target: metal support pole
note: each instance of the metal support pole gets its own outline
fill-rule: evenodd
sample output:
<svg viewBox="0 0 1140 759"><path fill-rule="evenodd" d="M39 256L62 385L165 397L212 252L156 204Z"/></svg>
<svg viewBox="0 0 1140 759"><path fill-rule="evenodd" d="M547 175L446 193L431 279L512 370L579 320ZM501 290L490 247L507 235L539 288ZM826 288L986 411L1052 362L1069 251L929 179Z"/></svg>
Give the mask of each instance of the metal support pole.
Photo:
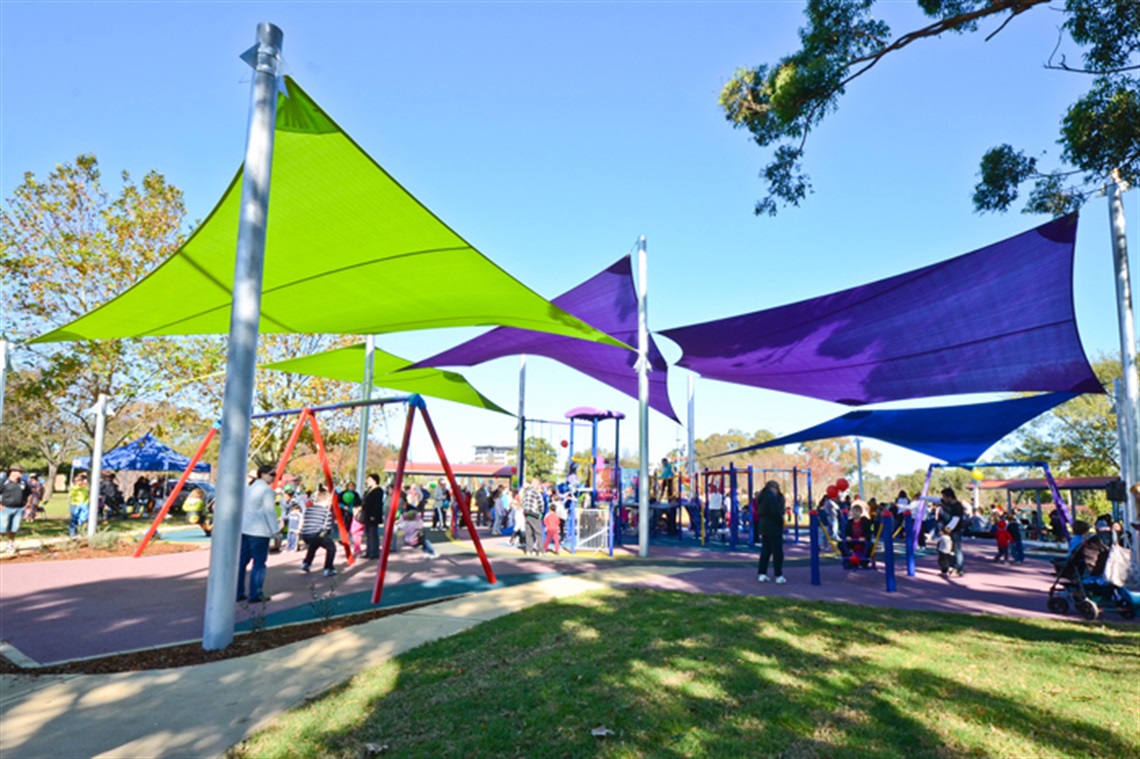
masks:
<svg viewBox="0 0 1140 759"><path fill-rule="evenodd" d="M95 436L91 461L90 480L90 492L88 522L88 537L92 538L96 533L97 524L99 513L99 494L102 475L102 463L108 395L100 393L93 409L95 416ZM236 576L234 583L236 589Z"/></svg>
<svg viewBox="0 0 1140 759"><path fill-rule="evenodd" d="M697 467L695 453L695 375L690 375L688 381L688 426L687 433L688 467L690 483L688 496L690 500L697 498Z"/></svg>
<svg viewBox="0 0 1140 759"><path fill-rule="evenodd" d="M647 259L646 240L644 236L639 239L638 250L638 336L639 440L640 467L639 482L647 484L649 480L649 339L647 323ZM649 556L649 507L647 487L639 487L639 556L644 558Z"/></svg>
<svg viewBox="0 0 1140 759"><path fill-rule="evenodd" d="M526 363L526 354L520 356L519 383L518 439L517 468L517 481L520 492L525 482L525 438L526 432L525 403Z"/></svg>
<svg viewBox="0 0 1140 759"><path fill-rule="evenodd" d="M1121 351L1122 383L1122 407L1118 408L1118 425L1122 416L1128 423L1119 426L1126 437L1126 444L1122 450L1122 476L1126 470L1131 474L1125 481L1126 492L1125 525L1131 525L1139 520L1131 490L1140 477L1140 379L1137 366L1137 347L1130 284L1130 277L1125 220L1122 197L1125 187L1115 171L1107 189L1112 237ZM1136 548L1140 543L1140 530L1133 530L1132 563L1129 580L1133 588L1140 582L1140 551ZM1123 463L1126 458L1128 463L1126 468Z"/></svg>
<svg viewBox="0 0 1140 759"><path fill-rule="evenodd" d="M861 450L861 439L858 437L854 437L857 455L857 469L858 491L860 499L864 498L863 468Z"/></svg>
<svg viewBox="0 0 1140 759"><path fill-rule="evenodd" d="M756 511L757 504L754 499L754 470L753 465L749 464L747 470L747 496L750 529L749 530L749 548L754 548L755 544L757 516Z"/></svg>
<svg viewBox="0 0 1140 759"><path fill-rule="evenodd" d="M251 101L242 189L227 356L215 514L203 626L203 649L210 650L225 649L233 640L242 505L245 487L258 336L277 99L277 88L283 32L271 23L260 23L257 28Z"/></svg>
<svg viewBox="0 0 1140 759"><path fill-rule="evenodd" d="M363 493L365 488L369 434L370 430L370 405L361 405L360 431L355 487L357 493ZM366 403L371 400L373 385L374 344L374 335L367 335L365 343L365 360L363 378L361 385L361 400Z"/></svg>

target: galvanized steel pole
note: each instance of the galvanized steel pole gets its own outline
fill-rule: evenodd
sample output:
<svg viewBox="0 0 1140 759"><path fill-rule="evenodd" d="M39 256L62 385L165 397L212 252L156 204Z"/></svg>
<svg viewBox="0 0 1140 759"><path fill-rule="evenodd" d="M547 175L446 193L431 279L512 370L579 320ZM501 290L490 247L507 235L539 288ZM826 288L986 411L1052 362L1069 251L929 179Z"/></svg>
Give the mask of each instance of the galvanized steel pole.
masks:
<svg viewBox="0 0 1140 759"><path fill-rule="evenodd" d="M355 484L356 493L360 494L364 493L366 472L370 421L370 405L362 405L361 410L360 435ZM368 335L366 339L364 375L361 387L361 402L370 402L373 385L374 335Z"/></svg>
<svg viewBox="0 0 1140 759"><path fill-rule="evenodd" d="M1140 379L1137 374L1137 350L1134 315L1132 305L1125 219L1122 198L1122 181L1115 172L1106 189L1109 201L1110 222L1113 240L1113 252L1121 349L1122 383L1121 403L1118 408L1118 422L1125 443L1122 447L1122 475L1127 472L1130 479L1125 479L1130 523L1137 519L1135 504L1131 491L1140 476ZM1132 554L1132 568L1129 584L1134 588L1140 581L1140 552L1134 548ZM1140 531L1133 530L1133 546L1140 540ZM1120 424L1122 418L1126 424Z"/></svg>
<svg viewBox="0 0 1140 759"><path fill-rule="evenodd" d="M861 500L864 496L863 469L861 450L861 440L858 436L854 438L856 447L857 459L857 469L858 491Z"/></svg>
<svg viewBox="0 0 1140 759"><path fill-rule="evenodd" d="M95 415L95 435L91 461L88 525L88 536L90 540L96 534L99 511L99 487L102 476L102 460L104 443L108 395L100 393L97 398L97 402L93 408Z"/></svg>
<svg viewBox="0 0 1140 759"><path fill-rule="evenodd" d="M688 457L688 466L690 481L688 496L691 500L696 497L697 467L695 453L695 375L690 374L688 381L688 426L687 435Z"/></svg>
<svg viewBox="0 0 1140 759"><path fill-rule="evenodd" d="M283 32L272 24L262 23L257 26L257 44L249 51L254 54L250 117L243 175L241 210L238 233L221 428L216 506L203 629L203 648L210 651L225 648L233 639L242 510L245 488L255 372L277 100L277 88Z"/></svg>
<svg viewBox="0 0 1140 759"><path fill-rule="evenodd" d="M525 482L525 429L526 425L525 412L526 354L520 356L519 384L518 426L517 476L517 482L520 492Z"/></svg>
<svg viewBox="0 0 1140 759"><path fill-rule="evenodd" d="M649 339L647 324L647 261L646 238L641 236L638 243L638 347L639 431L639 485L638 489L639 509L639 556L648 558L649 552L649 351L648 347Z"/></svg>

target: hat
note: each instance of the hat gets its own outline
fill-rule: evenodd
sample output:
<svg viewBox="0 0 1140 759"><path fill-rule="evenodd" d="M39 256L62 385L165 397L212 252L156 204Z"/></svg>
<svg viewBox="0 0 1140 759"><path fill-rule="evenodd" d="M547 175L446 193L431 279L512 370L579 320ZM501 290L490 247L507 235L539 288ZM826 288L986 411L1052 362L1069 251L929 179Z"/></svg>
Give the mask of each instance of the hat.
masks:
<svg viewBox="0 0 1140 759"><path fill-rule="evenodd" d="M17 471L22 472L24 471L23 467L19 464L14 464L9 467L9 472L13 471Z"/></svg>
<svg viewBox="0 0 1140 759"><path fill-rule="evenodd" d="M283 491L287 494L292 494L294 491L294 486L290 484L284 486Z"/></svg>

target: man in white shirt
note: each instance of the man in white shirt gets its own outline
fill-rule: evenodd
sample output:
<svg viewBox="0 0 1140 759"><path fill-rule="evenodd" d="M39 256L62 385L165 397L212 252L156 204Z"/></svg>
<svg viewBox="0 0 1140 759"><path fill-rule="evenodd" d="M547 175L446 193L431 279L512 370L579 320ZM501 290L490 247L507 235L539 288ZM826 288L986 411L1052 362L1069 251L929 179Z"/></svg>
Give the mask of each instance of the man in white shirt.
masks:
<svg viewBox="0 0 1140 759"><path fill-rule="evenodd" d="M258 468L256 479L246 488L242 511L242 527L240 560L238 578L237 600L258 603L270 601L270 597L264 594L263 586L267 571L266 567L270 542L279 529L279 522L275 505L275 494L271 486L276 474L274 466L264 465ZM251 560L253 565L250 574L248 597L245 582L246 570Z"/></svg>

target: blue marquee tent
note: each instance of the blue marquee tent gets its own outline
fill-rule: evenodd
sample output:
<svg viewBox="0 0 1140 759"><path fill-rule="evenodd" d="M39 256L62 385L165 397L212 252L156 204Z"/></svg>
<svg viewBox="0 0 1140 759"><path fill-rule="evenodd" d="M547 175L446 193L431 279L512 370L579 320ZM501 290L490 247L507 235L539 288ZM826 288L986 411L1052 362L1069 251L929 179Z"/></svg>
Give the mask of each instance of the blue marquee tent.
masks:
<svg viewBox="0 0 1140 759"><path fill-rule="evenodd" d="M159 441L150 432L141 438L104 454L102 460L103 470L115 470L157 472L183 472L190 462L190 458L176 451ZM73 459L72 465L74 469L89 470L91 465L90 456ZM204 462L200 462L193 467L195 472L209 473L212 466Z"/></svg>

